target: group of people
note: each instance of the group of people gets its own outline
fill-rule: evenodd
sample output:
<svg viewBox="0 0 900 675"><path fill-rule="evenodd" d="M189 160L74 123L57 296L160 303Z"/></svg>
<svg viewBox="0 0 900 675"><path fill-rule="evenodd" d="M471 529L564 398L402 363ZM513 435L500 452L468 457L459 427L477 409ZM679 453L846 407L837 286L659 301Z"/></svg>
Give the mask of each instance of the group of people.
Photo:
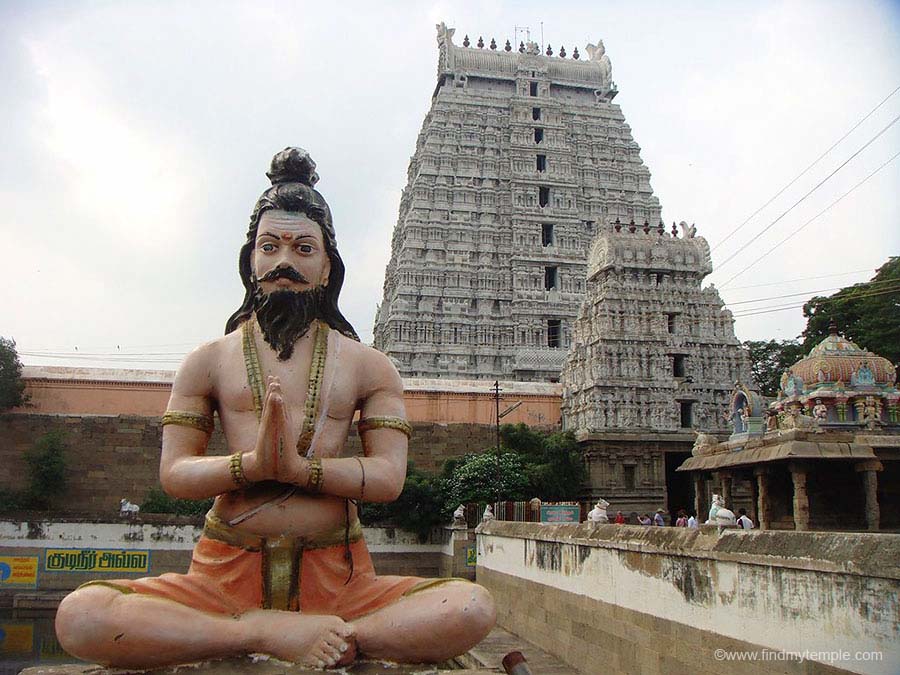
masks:
<svg viewBox="0 0 900 675"><path fill-rule="evenodd" d="M675 527L699 528L700 523L693 512L688 512L681 508L677 513L677 518L674 523ZM639 524L646 526L666 526L663 509L658 509L652 518L646 512L638 517ZM749 530L755 527L752 520L747 515L746 509L742 508L739 511L739 516L736 521L737 526L743 529ZM618 511L614 522L617 524L623 524L627 521L621 511Z"/></svg>

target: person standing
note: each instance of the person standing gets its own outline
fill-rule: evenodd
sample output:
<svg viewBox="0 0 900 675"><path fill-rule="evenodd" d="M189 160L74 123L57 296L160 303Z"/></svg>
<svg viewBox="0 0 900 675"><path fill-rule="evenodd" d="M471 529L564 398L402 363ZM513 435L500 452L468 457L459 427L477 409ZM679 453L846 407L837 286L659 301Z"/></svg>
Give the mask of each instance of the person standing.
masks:
<svg viewBox="0 0 900 675"><path fill-rule="evenodd" d="M752 521L746 514L746 509L742 508L739 511L739 516L737 520L737 524L743 529L747 530L754 529L754 525Z"/></svg>
<svg viewBox="0 0 900 675"><path fill-rule="evenodd" d="M663 514L664 513L663 509L657 509L653 519L653 524L656 526L666 526L665 520Z"/></svg>

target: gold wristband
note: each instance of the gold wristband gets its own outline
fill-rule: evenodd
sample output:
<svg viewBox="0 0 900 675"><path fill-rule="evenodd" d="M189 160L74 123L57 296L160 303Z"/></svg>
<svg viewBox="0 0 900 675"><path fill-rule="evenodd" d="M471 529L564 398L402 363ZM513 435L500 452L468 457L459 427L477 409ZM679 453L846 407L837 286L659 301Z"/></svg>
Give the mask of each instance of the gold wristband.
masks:
<svg viewBox="0 0 900 675"><path fill-rule="evenodd" d="M235 484L240 487L246 485L248 482L242 468L242 452L237 452L229 457L229 467L232 479Z"/></svg>
<svg viewBox="0 0 900 675"><path fill-rule="evenodd" d="M321 491L323 479L323 473L322 462L320 458L315 457L309 460L309 473L306 486L306 490L311 493L318 493Z"/></svg>
<svg viewBox="0 0 900 675"><path fill-rule="evenodd" d="M184 411L166 411L162 418L162 426L171 424L193 428L208 434L212 433L214 427L213 416L209 415Z"/></svg>
<svg viewBox="0 0 900 675"><path fill-rule="evenodd" d="M363 419L360 419L358 423L358 432L360 435L371 430L384 428L397 430L404 434L409 439L412 434L412 426L404 419L399 417L385 416L374 416Z"/></svg>

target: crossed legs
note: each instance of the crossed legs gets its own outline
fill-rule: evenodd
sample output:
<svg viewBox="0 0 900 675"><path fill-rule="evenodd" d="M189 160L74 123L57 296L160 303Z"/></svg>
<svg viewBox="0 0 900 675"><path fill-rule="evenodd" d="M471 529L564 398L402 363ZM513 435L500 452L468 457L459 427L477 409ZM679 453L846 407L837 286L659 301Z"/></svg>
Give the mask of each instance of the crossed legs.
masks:
<svg viewBox="0 0 900 675"><path fill-rule="evenodd" d="M357 649L366 656L406 662L438 662L463 653L483 639L494 625L496 614L492 598L485 589L474 584L452 581L401 599L350 623L336 616L254 609L238 616L211 614L165 599L135 593L124 594L112 588L96 585L82 587L65 598L57 611L56 626L58 638L67 652L85 660L118 667L147 668L250 653L266 653L282 660L317 666L344 664L354 659Z"/></svg>

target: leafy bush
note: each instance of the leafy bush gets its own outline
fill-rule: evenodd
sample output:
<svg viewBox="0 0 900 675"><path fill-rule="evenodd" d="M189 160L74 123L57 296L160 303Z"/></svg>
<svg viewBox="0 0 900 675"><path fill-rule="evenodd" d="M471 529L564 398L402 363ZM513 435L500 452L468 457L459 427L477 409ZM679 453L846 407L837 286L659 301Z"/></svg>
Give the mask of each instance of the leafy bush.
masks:
<svg viewBox="0 0 900 675"><path fill-rule="evenodd" d="M213 502L212 498L204 500L194 500L174 498L169 496L161 488L151 488L141 506L141 511L147 513L161 513L195 517L204 515L212 508Z"/></svg>
<svg viewBox="0 0 900 675"><path fill-rule="evenodd" d="M60 431L52 431L41 436L25 454L29 479L29 485L21 499L21 506L25 508L38 509L49 509L59 504L67 484L67 471L65 455L64 433Z"/></svg>
<svg viewBox="0 0 900 675"><path fill-rule="evenodd" d="M24 455L27 467L28 485L24 490L18 491L7 489L0 489L0 512L9 512L34 509L39 510L50 509L61 504L67 486L67 469L65 455L65 434L59 430L43 434Z"/></svg>

